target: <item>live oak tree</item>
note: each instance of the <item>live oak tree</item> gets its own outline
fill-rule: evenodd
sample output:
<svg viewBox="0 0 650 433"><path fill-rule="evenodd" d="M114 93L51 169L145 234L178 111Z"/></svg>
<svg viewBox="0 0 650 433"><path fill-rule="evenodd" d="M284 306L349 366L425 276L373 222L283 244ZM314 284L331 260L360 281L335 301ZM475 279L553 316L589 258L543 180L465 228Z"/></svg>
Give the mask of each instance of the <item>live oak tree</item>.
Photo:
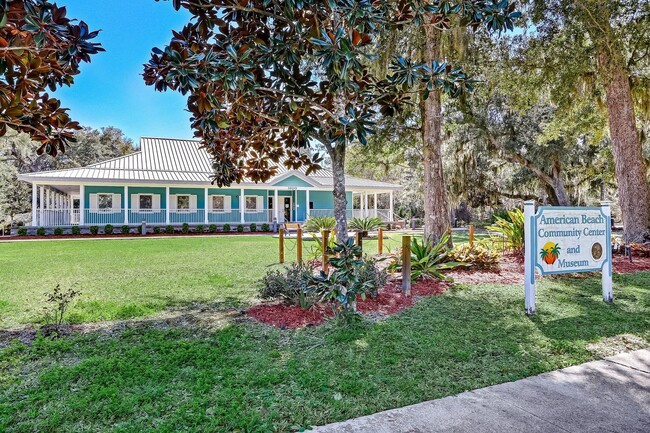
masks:
<svg viewBox="0 0 650 433"><path fill-rule="evenodd" d="M26 133L34 140L41 144L38 149L39 154L45 152L54 156L65 151L66 144L72 140L74 130L80 129L79 124L71 119L59 100L49 95L46 90L54 91L58 88L72 85L81 63L90 61L90 56L103 50L99 44L91 41L98 35L98 31L90 31L86 23L67 18L65 7L59 7L47 0L0 0L0 106L0 136L5 135L9 129Z"/></svg>
<svg viewBox="0 0 650 433"><path fill-rule="evenodd" d="M347 146L353 139L365 144L372 131L372 114L392 115L399 111L415 92L423 92L424 100L436 89L454 97L471 88L471 82L463 71L433 58L423 62L395 56L386 75L371 73L368 67L380 33L401 26L419 25L443 30L451 25L451 17L458 17L463 25L499 30L512 27L519 15L508 1L481 0L449 1L404 0L400 1L302 0L172 0L176 9L186 8L194 18L162 49L155 49L144 73L146 83L161 91L169 89L188 95L188 108L192 115L192 127L214 159L214 180L220 187L248 179L257 182L266 180L275 174L281 161L288 168L307 167L307 174L319 168L322 156L309 150L313 142L319 142L326 150L331 160L334 182L333 194L338 240L347 240L346 202L344 166Z"/></svg>

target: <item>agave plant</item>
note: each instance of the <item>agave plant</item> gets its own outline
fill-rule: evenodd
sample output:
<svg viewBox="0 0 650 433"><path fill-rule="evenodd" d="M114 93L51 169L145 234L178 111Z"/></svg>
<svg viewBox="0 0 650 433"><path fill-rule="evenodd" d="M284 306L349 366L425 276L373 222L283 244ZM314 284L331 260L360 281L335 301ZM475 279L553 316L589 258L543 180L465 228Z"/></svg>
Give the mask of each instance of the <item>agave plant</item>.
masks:
<svg viewBox="0 0 650 433"><path fill-rule="evenodd" d="M335 229L336 225L336 221L334 217L322 216L324 217L315 217L311 216L305 223L303 228L307 231L314 232L320 232L323 230L327 230L331 231Z"/></svg>
<svg viewBox="0 0 650 433"><path fill-rule="evenodd" d="M497 217L494 225L486 227L489 231L502 235L507 248L519 253L523 252L524 248L524 215L522 211L518 209L508 211L508 218Z"/></svg>
<svg viewBox="0 0 650 433"><path fill-rule="evenodd" d="M375 230L379 228L383 225L382 219L378 217L367 217L365 218L352 218L350 222L349 221L349 226L351 229L363 232L367 232Z"/></svg>

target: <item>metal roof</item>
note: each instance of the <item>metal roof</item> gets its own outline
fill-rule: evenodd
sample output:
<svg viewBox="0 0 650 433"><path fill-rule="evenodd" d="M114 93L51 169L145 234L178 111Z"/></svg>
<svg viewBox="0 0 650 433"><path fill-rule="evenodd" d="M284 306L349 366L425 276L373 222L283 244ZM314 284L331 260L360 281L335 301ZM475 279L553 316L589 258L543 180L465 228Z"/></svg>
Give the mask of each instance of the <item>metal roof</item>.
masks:
<svg viewBox="0 0 650 433"><path fill-rule="evenodd" d="M140 141L140 149L134 153L84 167L21 174L18 179L30 182L64 182L83 181L91 183L112 182L126 182L168 184L210 184L213 171L211 157L205 149L200 148L201 142L197 140L142 137ZM306 176L305 169L289 170L280 163L276 176L265 183L270 186L294 174L316 187L331 187L333 184L332 171L323 169ZM346 176L346 187L365 189L401 189L400 185ZM240 185L256 185L252 182L245 181Z"/></svg>

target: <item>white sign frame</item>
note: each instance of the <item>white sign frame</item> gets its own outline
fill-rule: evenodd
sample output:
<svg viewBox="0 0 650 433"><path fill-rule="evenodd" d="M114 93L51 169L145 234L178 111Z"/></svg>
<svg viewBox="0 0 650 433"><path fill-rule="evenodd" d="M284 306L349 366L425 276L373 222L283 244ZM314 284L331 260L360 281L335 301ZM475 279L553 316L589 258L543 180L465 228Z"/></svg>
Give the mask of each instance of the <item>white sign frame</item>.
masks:
<svg viewBox="0 0 650 433"><path fill-rule="evenodd" d="M540 207L535 213L535 201L526 201L524 208L525 258L524 263L525 273L525 310L527 315L534 315L536 311L536 297L535 274L537 268L541 275L551 275L555 274L598 271L602 272L602 290L603 300L608 303L613 303L612 280L611 221L611 207L609 201L602 201L599 207ZM605 221L606 242L603 246L605 256L599 267L579 270L571 269L563 271L545 271L537 256L537 221L545 212L551 210L582 211L599 211Z"/></svg>

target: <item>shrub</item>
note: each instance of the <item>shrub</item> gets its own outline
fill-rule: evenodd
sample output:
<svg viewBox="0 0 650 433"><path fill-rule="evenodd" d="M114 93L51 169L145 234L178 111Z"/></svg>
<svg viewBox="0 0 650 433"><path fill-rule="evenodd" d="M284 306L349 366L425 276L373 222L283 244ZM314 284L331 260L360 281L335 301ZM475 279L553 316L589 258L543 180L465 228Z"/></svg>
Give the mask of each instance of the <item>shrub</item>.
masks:
<svg viewBox="0 0 650 433"><path fill-rule="evenodd" d="M229 232L231 231L231 227L230 224L224 224L223 227L223 231L225 232Z"/></svg>
<svg viewBox="0 0 650 433"><path fill-rule="evenodd" d="M255 223L251 223L249 229L250 227L250 232L256 232L257 230L257 224Z"/></svg>
<svg viewBox="0 0 650 433"><path fill-rule="evenodd" d="M175 230L173 225L167 225L165 229L165 232L168 234L173 234Z"/></svg>
<svg viewBox="0 0 650 433"><path fill-rule="evenodd" d="M188 223L183 223L181 227L181 232L185 234L189 233L190 227Z"/></svg>
<svg viewBox="0 0 650 433"><path fill-rule="evenodd" d="M142 226L141 224L137 226L137 232L138 234L142 234Z"/></svg>
<svg viewBox="0 0 650 433"><path fill-rule="evenodd" d="M60 236L64 234L64 229L60 227L56 227L54 230L54 235Z"/></svg>
<svg viewBox="0 0 650 433"><path fill-rule="evenodd" d="M281 300L287 304L292 305L298 305L304 308L308 308L314 302L307 294L305 290L308 282L308 276L313 275L313 268L306 265L293 264L293 265L282 270L276 270L268 271L266 275L262 278L259 293L260 298L266 300Z"/></svg>
<svg viewBox="0 0 650 433"><path fill-rule="evenodd" d="M322 260L323 242L322 236L321 238L319 234L313 233L311 235L314 241L314 244L310 246L307 256L309 260ZM328 245L325 247L328 249L333 249L336 244L336 234L333 230L328 239Z"/></svg>
<svg viewBox="0 0 650 433"><path fill-rule="evenodd" d="M200 224L195 227L195 232L199 233L203 233L205 230L205 226L201 224Z"/></svg>
<svg viewBox="0 0 650 433"><path fill-rule="evenodd" d="M377 296L379 290L385 286L388 276L386 269L380 269L377 265L377 261L371 258L366 257L363 262L363 263L357 270L357 275L361 283L364 284L368 292L373 298Z"/></svg>
<svg viewBox="0 0 650 433"><path fill-rule="evenodd" d="M349 226L351 229L363 232L373 231L381 227L383 223L380 217L367 217L365 218L352 218L349 224Z"/></svg>
<svg viewBox="0 0 650 433"><path fill-rule="evenodd" d="M110 224L106 224L104 228L104 233L108 235L109 235L113 234L114 230L114 226Z"/></svg>
<svg viewBox="0 0 650 433"><path fill-rule="evenodd" d="M336 219L333 217L326 217L311 217L305 222L304 227L305 230L311 232L320 232L323 230L327 230L331 231L335 229L336 225Z"/></svg>
<svg viewBox="0 0 650 433"><path fill-rule="evenodd" d="M238 224L240 225L237 225L237 232L241 233L244 232L244 226L242 224Z"/></svg>
<svg viewBox="0 0 650 433"><path fill-rule="evenodd" d="M161 227L157 226L156 225L153 229L153 233L156 234L160 234L161 232Z"/></svg>
<svg viewBox="0 0 650 433"><path fill-rule="evenodd" d="M448 255L449 259L453 261L470 264L480 269L494 268L498 265L500 256L499 252L492 249L484 245L476 243L472 246L468 243L466 244L456 245Z"/></svg>
<svg viewBox="0 0 650 433"><path fill-rule="evenodd" d="M521 254L524 250L524 215L522 211L518 209L508 211L508 219L496 216L496 221L494 225L486 227L489 231L496 233L502 236L507 248Z"/></svg>
<svg viewBox="0 0 650 433"><path fill-rule="evenodd" d="M372 292L371 281L361 281L361 269L364 265L362 258L362 248L354 244L354 239L349 239L346 243L338 243L327 252L331 256L329 262L333 270L329 275L321 271L320 275L308 278L307 294L314 293L319 296L322 301L329 301L337 315L347 315L351 313L356 313L356 302L358 297L365 299L366 295Z"/></svg>
<svg viewBox="0 0 650 433"><path fill-rule="evenodd" d="M36 234L39 236L46 236L47 233L45 228L43 227L39 227L38 229L37 227Z"/></svg>
<svg viewBox="0 0 650 433"><path fill-rule="evenodd" d="M130 233L130 229L129 225L122 225L121 228L121 233L124 234L128 234Z"/></svg>
<svg viewBox="0 0 650 433"><path fill-rule="evenodd" d="M431 278L446 279L441 271L450 270L466 264L455 262L449 260L447 251L449 240L449 235L444 235L437 244L429 243L423 240L420 244L417 239L413 239L411 245L411 279L414 281L423 278ZM388 268L393 271L402 271L401 253L395 257L395 261Z"/></svg>
<svg viewBox="0 0 650 433"><path fill-rule="evenodd" d="M81 233L81 228L78 226L72 226L71 231L72 235L80 235Z"/></svg>
<svg viewBox="0 0 650 433"><path fill-rule="evenodd" d="M216 233L218 229L216 224L210 224L208 228L208 231L211 233Z"/></svg>
<svg viewBox="0 0 650 433"><path fill-rule="evenodd" d="M270 232L271 230L270 225L267 223L263 223L261 226L261 231L264 232Z"/></svg>
<svg viewBox="0 0 650 433"><path fill-rule="evenodd" d="M17 229L17 235L20 236L25 236L29 233L28 232L27 228L23 227L21 227Z"/></svg>
<svg viewBox="0 0 650 433"><path fill-rule="evenodd" d="M94 226L90 226L89 229L90 234L95 235L97 235L99 232L99 226L93 225Z"/></svg>
<svg viewBox="0 0 650 433"><path fill-rule="evenodd" d="M82 293L73 289L66 291L61 290L60 286L59 283L51 293L45 293L45 301L47 305L44 308L45 324L51 324L58 327L63 324L65 312L67 311L73 300Z"/></svg>

